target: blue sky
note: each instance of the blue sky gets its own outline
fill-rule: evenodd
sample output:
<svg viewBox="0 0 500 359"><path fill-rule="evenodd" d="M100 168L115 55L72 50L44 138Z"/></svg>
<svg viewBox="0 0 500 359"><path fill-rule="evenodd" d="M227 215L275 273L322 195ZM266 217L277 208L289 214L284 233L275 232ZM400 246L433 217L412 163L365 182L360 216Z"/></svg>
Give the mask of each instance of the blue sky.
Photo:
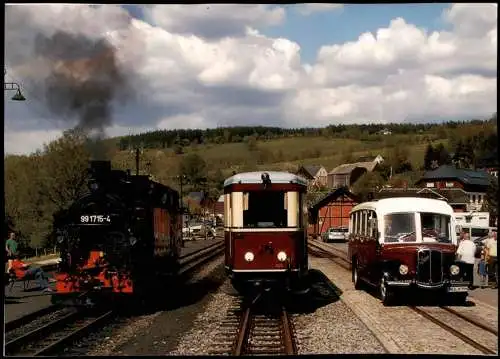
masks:
<svg viewBox="0 0 500 359"><path fill-rule="evenodd" d="M281 25L258 29L262 33L271 37L283 37L297 42L301 47L301 54L303 61L310 63L314 61L320 47L324 45L341 44L350 41L355 41L363 32L374 32L380 28L387 27L392 19L402 17L407 22L426 29L430 32L437 30L447 29L448 25L442 18L443 10L449 7L451 3L429 3L427 4L347 4L336 10L312 13L306 16L298 12L293 6L286 6L286 20ZM123 5L133 17L142 18L142 10L134 5Z"/></svg>

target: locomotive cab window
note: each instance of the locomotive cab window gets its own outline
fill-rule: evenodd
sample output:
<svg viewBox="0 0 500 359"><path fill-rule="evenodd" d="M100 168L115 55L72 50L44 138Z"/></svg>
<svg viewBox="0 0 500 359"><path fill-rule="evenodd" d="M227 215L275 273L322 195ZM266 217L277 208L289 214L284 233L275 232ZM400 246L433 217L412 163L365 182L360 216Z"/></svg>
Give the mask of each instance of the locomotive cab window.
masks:
<svg viewBox="0 0 500 359"><path fill-rule="evenodd" d="M248 192L244 193L243 224L244 228L283 228L288 226L288 204L286 192L272 191L257 191L253 192Z"/></svg>

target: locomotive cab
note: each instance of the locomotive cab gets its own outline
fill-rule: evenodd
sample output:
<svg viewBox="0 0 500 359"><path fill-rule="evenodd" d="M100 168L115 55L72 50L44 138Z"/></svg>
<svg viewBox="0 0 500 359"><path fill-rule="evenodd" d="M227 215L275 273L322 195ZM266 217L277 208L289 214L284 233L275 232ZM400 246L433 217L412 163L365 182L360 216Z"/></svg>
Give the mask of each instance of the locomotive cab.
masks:
<svg viewBox="0 0 500 359"><path fill-rule="evenodd" d="M236 289L241 290L246 287L260 287L269 288L278 286L292 289L299 286L307 273L308 261L306 237L307 219L307 211L305 200L307 185L303 178L286 172L250 172L235 175L227 179L224 184L224 219L226 251L225 256L225 265L226 271Z"/></svg>

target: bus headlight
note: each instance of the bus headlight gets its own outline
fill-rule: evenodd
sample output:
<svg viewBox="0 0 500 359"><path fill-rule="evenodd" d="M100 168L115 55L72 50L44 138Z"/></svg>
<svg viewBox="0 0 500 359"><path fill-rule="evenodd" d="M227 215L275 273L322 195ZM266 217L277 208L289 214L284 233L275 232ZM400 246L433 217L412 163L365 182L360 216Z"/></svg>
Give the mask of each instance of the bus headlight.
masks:
<svg viewBox="0 0 500 359"><path fill-rule="evenodd" d="M460 270L459 266L455 265L451 265L450 268L450 273L453 275L458 275L460 271Z"/></svg>
<svg viewBox="0 0 500 359"><path fill-rule="evenodd" d="M254 254L251 252L246 252L244 256L244 259L248 262L250 262L254 260Z"/></svg>
<svg viewBox="0 0 500 359"><path fill-rule="evenodd" d="M399 273L402 275L406 275L408 272L408 266L403 264L402 263L399 267Z"/></svg>
<svg viewBox="0 0 500 359"><path fill-rule="evenodd" d="M287 256L285 252L282 251L278 253L277 258L280 262L284 262L287 258Z"/></svg>

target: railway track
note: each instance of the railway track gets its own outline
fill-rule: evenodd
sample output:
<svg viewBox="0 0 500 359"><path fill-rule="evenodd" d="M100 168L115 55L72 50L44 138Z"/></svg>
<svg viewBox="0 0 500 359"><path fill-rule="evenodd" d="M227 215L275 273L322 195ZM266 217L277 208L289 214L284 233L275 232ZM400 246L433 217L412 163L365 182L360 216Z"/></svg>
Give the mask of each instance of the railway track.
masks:
<svg viewBox="0 0 500 359"><path fill-rule="evenodd" d="M325 248L314 241L309 240L308 243L309 249L309 253L322 258L328 258L343 268L350 271L351 270L351 266L350 262L346 259L346 253L339 250L335 251L331 248Z"/></svg>
<svg viewBox="0 0 500 359"><path fill-rule="evenodd" d="M497 354L497 349L498 331L493 328L490 328L481 323L458 312L450 308L444 307L439 307L427 308L423 307L409 306L409 308L418 314L442 328L454 336L460 339L482 353L490 355ZM455 318L460 318L461 321L474 327L475 331L469 331L469 333L465 334L457 328L463 328L466 326L460 324ZM476 337L475 339L471 338L472 333ZM489 345L485 343L489 341Z"/></svg>
<svg viewBox="0 0 500 359"><path fill-rule="evenodd" d="M38 356L55 355L60 352L66 347L109 322L114 316L115 312L108 309L103 309L89 310L85 308L63 308L60 315L36 327L26 331L15 336L11 334L5 343L5 354L9 356Z"/></svg>
<svg viewBox="0 0 500 359"><path fill-rule="evenodd" d="M462 313L458 310L445 306L422 307L418 306L408 306L408 308L418 314L442 328L454 336L460 339L474 348L484 354L492 355L497 354L498 336L498 330L483 323ZM311 254L324 258L329 258L346 270L350 271L350 264L346 265L347 260L340 263L334 259L338 258L338 253L331 253L329 248L323 248L314 243L309 242ZM458 329L469 328L466 334ZM474 340L471 336L475 336Z"/></svg>
<svg viewBox="0 0 500 359"><path fill-rule="evenodd" d="M214 342L210 354L239 356L246 355L292 355L296 354L293 332L293 326L287 312L286 308L275 302L262 306L257 296L252 302L247 304L239 299L230 308L225 318L221 323Z"/></svg>
<svg viewBox="0 0 500 359"><path fill-rule="evenodd" d="M61 304L54 304L5 324L5 354L11 356L15 355L30 356L38 356L53 355L60 352L74 342L86 336L90 332L102 327L112 320L117 312L109 309L97 308L93 309L77 306L65 306ZM178 275L187 275L215 257L219 256L224 251L224 242L220 241L200 250L191 253L180 258L181 267ZM85 299L86 292L78 297Z"/></svg>

